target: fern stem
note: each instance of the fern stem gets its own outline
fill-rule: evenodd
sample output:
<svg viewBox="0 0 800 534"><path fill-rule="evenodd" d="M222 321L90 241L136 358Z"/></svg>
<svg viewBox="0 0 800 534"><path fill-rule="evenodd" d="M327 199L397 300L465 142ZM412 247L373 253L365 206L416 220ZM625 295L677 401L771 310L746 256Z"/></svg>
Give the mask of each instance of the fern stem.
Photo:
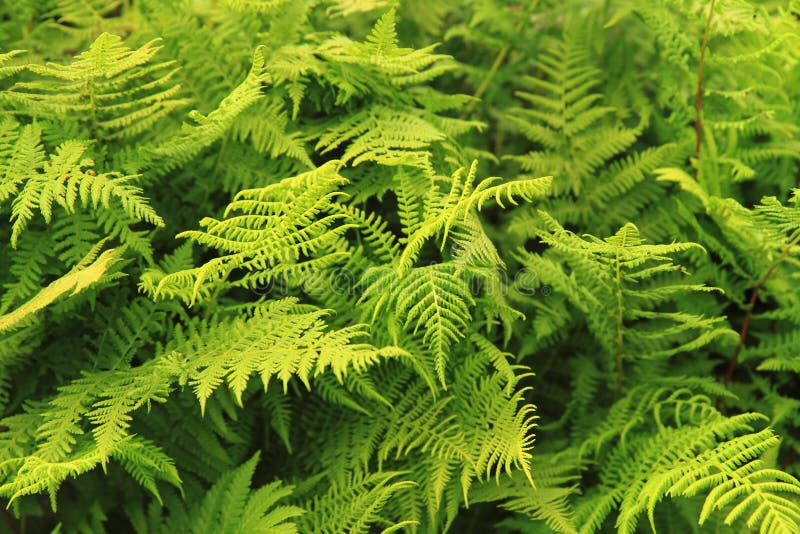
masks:
<svg viewBox="0 0 800 534"><path fill-rule="evenodd" d="M91 115L90 134L91 138L96 138L97 122L97 107L95 95L95 88L94 79L90 78L88 82L88 97L90 102L91 110Z"/></svg>
<svg viewBox="0 0 800 534"><path fill-rule="evenodd" d="M792 449L789 454L785 461L781 465L781 470L786 471L794 462L797 458L798 454L797 450Z"/></svg>
<svg viewBox="0 0 800 534"><path fill-rule="evenodd" d="M779 264L791 251L796 246L800 243L800 232L789 244L772 264L764 276L758 282L752 291L751 297L748 303L747 310L740 333L739 341L735 350L733 357L730 362L724 378L724 386L727 388L732 378L733 373L736 367L748 333L752 315L760 290L770 278Z"/></svg>
<svg viewBox="0 0 800 534"><path fill-rule="evenodd" d="M489 71L482 81L474 94L472 99L462 114L461 119L465 119L473 112L478 102L488 87L492 79L496 74L499 69L500 65L504 62L506 57L510 51L510 45L505 45L497 55Z"/></svg>
<svg viewBox="0 0 800 534"><path fill-rule="evenodd" d="M223 156L228 144L230 135L227 132L223 137L219 150L215 159L213 167L212 166L211 176L216 176L217 172L218 172L221 165ZM208 195L209 191L207 188L206 194Z"/></svg>
<svg viewBox="0 0 800 534"><path fill-rule="evenodd" d="M473 98L466 107L460 118L465 119L473 112L478 102L488 88L490 83L495 76L511 50L511 43L504 46L498 53L493 62L488 72L474 93ZM539 0L534 0L529 6L515 26L514 33L517 34L522 30L523 23L529 16L537 6Z"/></svg>
<svg viewBox="0 0 800 534"><path fill-rule="evenodd" d="M699 177L699 160L701 149L702 133L703 129L702 124L703 95L704 93L703 84L705 57L707 47L710 34L710 27L713 16L716 0L711 0L709 11L707 18L701 47L699 63L696 103L696 109L695 132L696 136L695 153L695 176Z"/></svg>
<svg viewBox="0 0 800 534"><path fill-rule="evenodd" d="M618 398L621 393L623 374L623 319L624 307L621 274L621 266L619 252L617 252L616 261L617 306L617 323L616 340L617 344L616 367L616 380L615 393ZM626 239L624 239L621 246L624 248L626 244Z"/></svg>

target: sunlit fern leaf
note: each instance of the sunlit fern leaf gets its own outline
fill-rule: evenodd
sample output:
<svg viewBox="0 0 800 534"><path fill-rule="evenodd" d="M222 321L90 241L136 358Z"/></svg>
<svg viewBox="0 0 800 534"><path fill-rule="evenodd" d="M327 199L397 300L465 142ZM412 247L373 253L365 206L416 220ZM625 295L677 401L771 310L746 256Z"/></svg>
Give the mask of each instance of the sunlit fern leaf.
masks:
<svg viewBox="0 0 800 534"><path fill-rule="evenodd" d="M477 272L484 271L493 271L505 269L506 265L495 245L486 233L482 224L475 214L470 214L455 226L451 234L452 243L451 254L453 262L462 270Z"/></svg>
<svg viewBox="0 0 800 534"><path fill-rule="evenodd" d="M186 105L187 101L176 96L180 88L172 79L177 71L172 62L152 63L153 58L160 48L154 40L135 50L128 48L119 36L102 33L86 51L82 53L69 65L48 64L44 65L32 64L27 68L45 79L38 81L20 82L6 93L8 98L34 116L62 118L84 123L93 135L106 140L136 136L145 132L163 117Z"/></svg>
<svg viewBox="0 0 800 534"><path fill-rule="evenodd" d="M399 167L393 178L393 190L397 198L398 206L398 212L402 227L403 237L399 239L401 243L405 243L410 235L414 233L421 225L420 202L427 191L431 181L422 173L412 173L402 167Z"/></svg>
<svg viewBox="0 0 800 534"><path fill-rule="evenodd" d="M284 486L279 480L251 490L251 483L260 454L256 454L239 467L223 475L208 492L202 502L198 503L188 514L192 524L186 526L189 532L202 533L200 532L263 533L290 534L298 532L297 525L292 521L304 514L304 509L286 504L277 504L292 494L293 486Z"/></svg>
<svg viewBox="0 0 800 534"><path fill-rule="evenodd" d="M342 104L352 96L368 89L360 84L375 76L388 82L396 88L424 83L456 67L447 55L433 53L436 45L425 46L418 49L399 47L396 26L396 10L393 8L381 16L363 42L355 42L343 36L335 36L320 44L317 53L330 61L342 64L343 72L338 74L335 70L324 74L333 84L341 87L345 93L342 98ZM348 63L368 68L365 72L359 72L347 67ZM362 81L348 80L341 75L346 73L361 77ZM386 91L386 88L376 88L372 90Z"/></svg>
<svg viewBox="0 0 800 534"><path fill-rule="evenodd" d="M425 169L430 168L429 154L428 149L432 143L444 139L444 135L432 125L415 114L381 106L377 106L357 113L346 120L329 128L319 140L315 148L324 154L342 145L348 143L341 160L357 165L366 161L372 161L384 165L406 165Z"/></svg>
<svg viewBox="0 0 800 534"><path fill-rule="evenodd" d="M517 206L520 199L530 203L546 195L550 189L552 177L532 178L504 182L499 178L488 178L474 184L477 171L477 160L470 167L469 173L465 173L463 168L457 170L446 182L449 188L441 191L437 188L430 188L425 198L425 221L409 236L404 250L397 263L398 272L402 273L413 266L424 244L431 238L441 235L440 248L443 250L447 243L448 234L454 225L470 216L476 208L479 212L488 201L493 200L502 208L506 207L505 202Z"/></svg>
<svg viewBox="0 0 800 534"><path fill-rule="evenodd" d="M121 16L123 0L57 0L47 5L47 15L54 17L56 21L52 24L39 29L45 31L38 38L43 39L57 39L65 36L79 42L93 41L102 31L118 35L125 35L130 31L129 18Z"/></svg>
<svg viewBox="0 0 800 534"><path fill-rule="evenodd" d="M50 503L53 510L57 510L56 497L57 488L68 478L76 477L93 469L101 462L99 452L90 446L78 449L66 459L59 461L48 461L36 455L27 456L21 465L14 480L0 486L0 493L13 501L21 497L47 491L50 496ZM169 458L151 449L147 451L148 462L137 462L135 474L144 484L154 488L153 479L160 478L173 483L178 483L177 473ZM132 437L133 443L127 441L117 444L118 450L123 451L127 462L141 456L143 451L130 448L143 446L137 444L137 438ZM129 469L134 467L128 463Z"/></svg>
<svg viewBox="0 0 800 534"><path fill-rule="evenodd" d="M374 268L367 271L361 279L364 290L359 301L371 315L370 320L388 320L390 329L397 320L397 326L415 335L419 333L424 344L433 356L435 372L442 385L446 387L446 366L451 348L464 337L463 332L471 320L470 308L474 301L465 280L456 274L453 264L438 264L412 269L401 278L389 267Z"/></svg>
<svg viewBox="0 0 800 534"><path fill-rule="evenodd" d="M676 275L684 272L681 267L672 263L671 256L698 247L692 243L674 243L666 245L646 245L634 224L627 224L614 235L604 239L588 236L580 237L566 230L546 213L540 212L539 216L550 229L536 232L541 240L552 248L543 255L521 251L519 258L522 263L539 274L542 281L565 293L572 302L585 316L590 330L609 355L616 355L618 380L621 380L623 360L630 358L664 358L706 345L717 338L732 340L738 337L736 333L721 325L722 319L658 309L682 294L709 292L716 289L696 284L684 284ZM567 262L571 273L566 272L549 262L550 253Z"/></svg>
<svg viewBox="0 0 800 534"><path fill-rule="evenodd" d="M103 465L121 453L120 447L129 439L133 412L154 402L165 402L175 383L187 382L192 385L204 413L210 396L224 380L240 402L251 374L260 373L265 388L274 375L285 383L295 375L308 385L311 377L330 369L340 380L349 372L362 371L379 360L382 352L368 345L350 342L352 337L363 335L364 329L356 327L337 331L327 330L321 319L323 312L295 313L296 301L286 300L266 307L248 320L222 322L214 328L206 328L177 341L160 356L139 366L92 372L66 386L38 413L41 420L37 422L36 444L32 454L21 459L21 473L38 470L41 463L63 467L63 476ZM4 485L5 490L22 495L20 488L29 484L22 475ZM63 477L59 475L45 485L54 492ZM86 439L86 429L91 429L91 440ZM149 484L150 479L144 476L143 481Z"/></svg>
<svg viewBox="0 0 800 534"><path fill-rule="evenodd" d="M233 124L232 131L235 138L244 142L249 141L256 150L261 154L269 155L270 158L275 159L285 155L295 159L307 168L313 168L313 164L305 147L300 132L296 131L287 131L289 120L282 102L273 100L266 103L262 100L254 104L249 113L242 113Z"/></svg>
<svg viewBox="0 0 800 534"><path fill-rule="evenodd" d="M205 229L180 233L178 237L187 237L198 243L218 250L222 254L200 267L165 275L160 280L155 291L182 295L178 288L191 288L190 302L195 302L207 285L223 283L234 270L244 271L244 277L236 285L261 284L271 281L280 273L299 273L337 259L343 252L325 253L325 247L334 244L339 236L354 225L337 223L346 215L333 208L337 198L343 194L338 189L347 181L337 173L341 163L332 161L314 170L263 188L241 191L227 207L224 219L219 220L208 217L199 222ZM320 252L322 257L314 258Z"/></svg>
<svg viewBox="0 0 800 534"><path fill-rule="evenodd" d="M414 268L400 281L397 290L396 313L407 329L413 328L413 333L422 332L424 341L436 356L436 371L441 382L445 385L446 363L452 346L465 336L463 332L467 330L471 316L470 308L474 303L469 288L461 277L456 275L451 265L441 264Z"/></svg>
<svg viewBox="0 0 800 534"><path fill-rule="evenodd" d="M341 380L349 371L361 371L379 361L382 356L381 351L367 344L351 341L366 334L365 327L357 325L343 330L328 330L323 320L326 311L294 312L295 299L271 302L255 312L251 319L222 322L216 327L196 334L180 343L175 349L186 357L192 357L188 372L189 380L204 411L209 396L225 381L239 402L251 376L258 373L266 389L273 377L281 381L285 392L291 378L296 376L310 389L310 378L330 368L335 376Z"/></svg>
<svg viewBox="0 0 800 534"><path fill-rule="evenodd" d="M510 353L504 352L499 349L490 341L478 333L470 335L470 339L479 350L481 355L487 358L491 363L498 375L506 382L505 391L507 394L511 394L520 377L516 374L518 370L527 369L523 366L515 365L508 360L513 357Z"/></svg>
<svg viewBox="0 0 800 534"><path fill-rule="evenodd" d="M315 449L326 444L320 460L336 479L352 469L363 469L375 457L381 470L405 463L403 458L413 458L424 465L418 473L424 481L426 497L424 503L432 517L439 513L433 503L454 502L457 507L463 502L474 480L487 480L511 469L525 475L530 468L531 433L534 419L532 406L524 401L523 393L509 393L499 376L483 379L491 365L484 356L470 357L465 365L469 370L455 373L447 393L440 395L412 369L404 369L397 361L374 367L372 374L377 388L388 403L382 400L365 399L362 404L365 410L332 411L329 403L314 403L331 416L322 418L304 417L302 421L315 429L313 443L304 445ZM430 475L436 480L425 480ZM523 476L529 485L531 480Z"/></svg>
<svg viewBox="0 0 800 534"><path fill-rule="evenodd" d="M699 520L703 525L715 511L721 510L725 512L724 524L729 525L745 523L748 528L771 534L781 534L795 532L800 528L800 506L797 499L800 494L800 481L783 471L766 467L758 457L778 443L778 439L769 429L761 432L738 437L702 454L687 466L683 466L673 477L674 482L669 489L669 494L689 496L708 492Z"/></svg>
<svg viewBox="0 0 800 534"><path fill-rule="evenodd" d="M229 94L222 100L214 111L205 116L196 111L189 112L189 117L196 123L192 125L186 124L179 133L172 138L145 149L146 167L154 172L165 173L185 165L200 153L224 135L233 125L235 121L244 111L263 97L262 85L269 81L270 77L266 69L265 49L257 48L254 53L252 66L246 78Z"/></svg>
<svg viewBox="0 0 800 534"><path fill-rule="evenodd" d="M401 518L390 519L383 516L382 511L388 501L398 493L413 486L413 482L403 479L402 473L392 472L367 474L354 473L341 482L334 482L326 492L301 502L301 506L308 511L297 521L301 531L317 532L321 534L332 534L343 531L354 532L368 531L373 526L384 529L380 532L392 532L412 525Z"/></svg>
<svg viewBox="0 0 800 534"><path fill-rule="evenodd" d="M2 53L0 55L0 79L11 76L23 70L25 66L19 65L4 65L9 61L25 52L18 50L13 50L13 51ZM0 100L4 100L6 97L3 91L0 95Z"/></svg>
<svg viewBox="0 0 800 534"><path fill-rule="evenodd" d="M134 369L87 372L80 378L61 387L56 395L37 412L41 419L35 432L36 440L31 455L23 460L24 466L29 461L39 460L54 463L63 462L67 463L80 451L96 463L105 466L110 458L116 457L125 441L133 437L128 431L132 418L130 413L143 406L149 407L153 402L164 402L169 394L175 376L169 361L156 359ZM88 439L85 422L91 422L91 440Z"/></svg>
<svg viewBox="0 0 800 534"><path fill-rule="evenodd" d="M164 276L193 268L194 263L192 242L186 242L179 246L171 253L166 255L154 266L144 271L139 282L139 290L152 298L156 298L159 290L159 285ZM161 287L162 295L169 298L177 298L185 302L191 301L192 287L176 287L172 285Z"/></svg>
<svg viewBox="0 0 800 534"><path fill-rule="evenodd" d="M171 391L173 376L158 360L151 360L152 365L143 365L132 370L123 370L107 373L102 378L102 392L95 401L86 416L93 426L92 431L101 462L105 464L109 458L117 453L117 445L129 435L128 430L132 420L130 413L145 405L148 409L153 402L165 403Z"/></svg>
<svg viewBox="0 0 800 534"><path fill-rule="evenodd" d="M18 193L20 184L24 183L31 172L41 168L45 162L45 154L41 142L41 131L36 125L28 126L17 132L17 123L4 121L3 125L6 135L10 137L9 143L4 141L2 167L2 182L0 182L0 201L4 201Z"/></svg>
<svg viewBox="0 0 800 534"><path fill-rule="evenodd" d="M513 475L499 483L488 481L473 488L470 495L472 503L499 501L504 509L520 514L514 523L526 524L532 521L543 522L555 532L577 534L574 513L569 502L570 498L578 492L576 469L577 463L571 463L569 458L553 458L539 456L531 473L537 484L535 488L523 477Z"/></svg>
<svg viewBox="0 0 800 534"><path fill-rule="evenodd" d="M486 371L489 363L482 354L465 357L453 380L454 408L469 455L469 463L461 473L461 484L465 502L468 502L468 492L474 476L479 480L487 480L494 476L497 481L503 473L509 475L514 471L521 471L530 485L535 488L535 481L532 476L531 462L534 437L533 430L536 426L536 407L525 400L525 394L528 388L518 387L512 392L502 386L508 378L496 373L489 375Z"/></svg>
<svg viewBox="0 0 800 534"><path fill-rule="evenodd" d="M272 14L280 9L292 0L224 0L223 4L231 9L247 13L256 13L261 15L268 14Z"/></svg>
<svg viewBox="0 0 800 534"><path fill-rule="evenodd" d="M578 43L554 41L546 53L539 56L537 67L546 74L546 79L526 76L525 80L536 92L519 91L516 95L531 106L509 110L508 119L517 125L530 141L534 142L543 150L534 150L525 155L510 157L520 163L523 170L537 174L552 174L559 178L554 185L554 194L561 195L571 191L576 194L586 189L595 170L607 160L628 148L636 139L636 131L619 127L610 120L615 108L596 105L603 95L589 92L600 84L599 71L593 66L586 49Z"/></svg>
<svg viewBox="0 0 800 534"><path fill-rule="evenodd" d="M759 414L745 413L728 417L719 412L707 395L693 392L691 388L715 394L730 394L712 381L684 381L658 378L653 384L639 384L613 405L606 418L584 442L580 454L592 449L603 465L600 470L601 484L599 490L579 499L578 517L584 533L597 530L614 508L620 509L615 526L622 532L635 532L641 513L646 511L653 529L656 505L665 497L678 495L691 496L711 490L699 520L701 525L707 521L712 510L737 504L740 511L749 508L754 501L745 497L753 492L798 493L800 484L785 472L778 476L774 470L764 468L757 458L777 444L778 440L770 429L755 430L765 418ZM783 525L800 511L797 505L777 496L773 499L765 494L757 499L761 506L760 511L775 514L770 521ZM773 480L777 482L744 489L744 476L754 473L752 482ZM743 489L723 502L717 500L724 487L737 487ZM751 528L756 528L763 515L746 523ZM740 517L730 513L725 522L730 525ZM768 521L763 527L770 531Z"/></svg>
<svg viewBox="0 0 800 534"><path fill-rule="evenodd" d="M24 462L19 462L16 476L11 482L7 482L0 487L0 494L7 498L11 502L22 497L46 491L50 497L50 505L53 510L57 510L56 493L60 484L70 477L77 477L95 468L100 461L98 453L89 447L77 451L66 460L60 461L48 461L36 455L26 456Z"/></svg>
<svg viewBox="0 0 800 534"><path fill-rule="evenodd" d="M41 131L35 124L24 127L16 144L17 150L6 164L5 173L0 184L0 193L6 198L13 195L11 211L12 228L11 243L13 247L38 210L47 224L53 220L56 206L62 209L68 214L74 213L79 207L93 210L99 214L100 223L107 227L109 237L118 237L140 253L149 256L149 244L140 242L136 233L130 230L129 226L137 221L143 221L156 226L163 226L163 221L142 195L142 189L130 183L140 178L136 175L126 176L116 172L98 173L93 169L94 160L84 156L89 144L78 141L67 141L57 148L55 153L46 158L40 143ZM103 221L113 221L110 225Z"/></svg>
<svg viewBox="0 0 800 534"><path fill-rule="evenodd" d="M100 253L102 242L90 251L85 258L68 273L52 282L46 287L41 289L38 293L13 311L0 316L0 332L11 330L18 327L35 314L51 304L60 297L67 293L74 295L86 289L93 284L112 279L120 274L114 272L114 268L122 259L124 249L111 249Z"/></svg>
<svg viewBox="0 0 800 534"><path fill-rule="evenodd" d="M400 247L394 235L387 230L387 223L374 213L367 214L367 213L350 205L335 204L333 208L344 214L344 219L351 224L357 225L360 233L365 241L373 251L380 261L386 263L391 263L399 254Z"/></svg>
<svg viewBox="0 0 800 534"><path fill-rule="evenodd" d="M328 0L332 5L327 8L327 13L333 16L340 16L342 17L362 12L369 12L386 7L393 2L390 0Z"/></svg>
<svg viewBox="0 0 800 534"><path fill-rule="evenodd" d="M764 197L759 204L755 206L755 217L766 234L770 237L769 242L778 243L777 248L783 247L781 251L800 235L800 189L793 189L789 199L789 205L783 205L776 197ZM789 251L790 254L795 251Z"/></svg>

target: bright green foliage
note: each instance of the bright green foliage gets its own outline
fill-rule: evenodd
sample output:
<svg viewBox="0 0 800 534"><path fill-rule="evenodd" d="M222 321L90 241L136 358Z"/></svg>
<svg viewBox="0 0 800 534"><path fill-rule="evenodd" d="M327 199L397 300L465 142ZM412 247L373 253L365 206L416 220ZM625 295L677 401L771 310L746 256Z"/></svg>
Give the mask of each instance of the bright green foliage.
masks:
<svg viewBox="0 0 800 534"><path fill-rule="evenodd" d="M0 502L0 532L273 533L695 532L789 534L800 532L800 140L800 4L795 0L542 0L529 2L430 0L0 0Z"/></svg>
<svg viewBox="0 0 800 534"><path fill-rule="evenodd" d="M46 80L20 82L5 94L11 101L33 117L53 120L62 127L61 121L77 122L87 129L90 136L101 140L136 136L148 130L162 118L187 103L174 97L181 87L170 80L178 71L171 62L156 63L151 61L160 48L152 41L135 51L128 48L119 36L104 33L95 40L86 52L80 53L70 65L50 64L29 66L28 70Z"/></svg>
<svg viewBox="0 0 800 534"><path fill-rule="evenodd" d="M277 503L292 494L293 487L284 485L279 481L273 482L256 489L251 489L251 483L259 457L257 452L252 458L235 469L223 474L209 490L203 499L189 509L183 504L170 511L170 517L164 520L156 508L151 508L151 515L137 514L131 518L135 532L153 532L158 533L181 532L193 533L216 532L276 534L291 534L299 532L295 520L305 512L301 507Z"/></svg>
<svg viewBox="0 0 800 534"><path fill-rule="evenodd" d="M532 254L521 250L519 259L522 264L540 275L541 283L547 283L564 295L574 311L583 314L588 329L609 358L616 358L618 384L622 379L622 368L625 359L645 359L668 358L677 354L695 350L711 342L717 337L731 335L735 341L736 333L720 326L725 317L708 318L680 311L662 311L669 302L679 301L686 293L714 291L703 285L679 283L683 268L672 263L669 255L687 251L697 244L645 245L637 228L630 222L610 237L601 240L592 236L582 238L565 230L546 213L540 212L547 230L537 232L542 242L550 246L552 254Z"/></svg>

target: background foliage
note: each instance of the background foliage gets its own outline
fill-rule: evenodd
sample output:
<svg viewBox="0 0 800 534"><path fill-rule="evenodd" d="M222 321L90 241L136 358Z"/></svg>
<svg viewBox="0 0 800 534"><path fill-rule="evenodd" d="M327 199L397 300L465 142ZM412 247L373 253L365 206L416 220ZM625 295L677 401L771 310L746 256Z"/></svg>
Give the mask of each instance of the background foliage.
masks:
<svg viewBox="0 0 800 534"><path fill-rule="evenodd" d="M701 532L800 533L800 246L800 4L795 0L573 0L518 2L481 0L2 0L0 13L0 492L4 505L0 530L10 532Z"/></svg>

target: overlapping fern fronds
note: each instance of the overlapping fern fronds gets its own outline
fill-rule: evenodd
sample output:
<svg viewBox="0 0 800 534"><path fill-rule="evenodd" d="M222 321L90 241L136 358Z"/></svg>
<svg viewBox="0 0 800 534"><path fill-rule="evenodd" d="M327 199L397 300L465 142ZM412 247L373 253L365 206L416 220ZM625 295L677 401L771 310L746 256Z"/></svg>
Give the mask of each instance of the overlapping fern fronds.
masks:
<svg viewBox="0 0 800 534"><path fill-rule="evenodd" d="M798 352L800 257L798 1L700 0L513 2L494 0L244 0L165 2L154 0L0 0L0 498L0 530L35 532L502 532L701 532L785 534L800 531Z"/></svg>

